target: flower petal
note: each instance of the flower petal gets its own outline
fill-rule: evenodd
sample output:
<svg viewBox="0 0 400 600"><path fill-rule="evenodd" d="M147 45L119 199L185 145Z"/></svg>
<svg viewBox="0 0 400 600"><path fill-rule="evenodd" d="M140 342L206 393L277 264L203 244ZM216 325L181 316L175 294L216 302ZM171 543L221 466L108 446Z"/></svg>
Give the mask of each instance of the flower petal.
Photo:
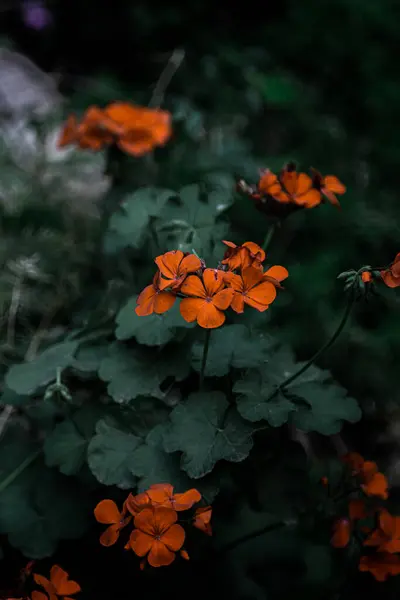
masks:
<svg viewBox="0 0 400 600"><path fill-rule="evenodd" d="M246 292L261 282L264 275L259 270L252 267L248 267L242 271L243 288Z"/></svg>
<svg viewBox="0 0 400 600"><path fill-rule="evenodd" d="M179 493L174 495L174 507L176 511L180 511L189 509L196 503L200 501L202 497L200 493L197 489L193 488L183 493Z"/></svg>
<svg viewBox="0 0 400 600"><path fill-rule="evenodd" d="M99 523L106 524L111 524L118 523L121 519L121 514L117 506L113 500L106 499L98 503L94 510L94 514L96 519Z"/></svg>
<svg viewBox="0 0 400 600"><path fill-rule="evenodd" d="M175 559L175 553L170 551L161 541L155 540L148 556L148 561L150 565L154 567L167 566L171 564Z"/></svg>
<svg viewBox="0 0 400 600"><path fill-rule="evenodd" d="M305 194L296 198L296 203L300 205L305 206L305 208L312 208L319 205L321 202L321 195L318 190L312 189Z"/></svg>
<svg viewBox="0 0 400 600"><path fill-rule="evenodd" d="M311 177L304 173L299 173L297 179L296 192L296 196L302 196L308 192L311 188L312 186L312 181Z"/></svg>
<svg viewBox="0 0 400 600"><path fill-rule="evenodd" d="M231 308L237 313L244 313L245 298L243 294L238 292L236 292L233 297L232 301L231 302Z"/></svg>
<svg viewBox="0 0 400 600"><path fill-rule="evenodd" d="M190 255L185 256L182 261L180 265L180 272L183 273L191 273L196 271L200 269L202 265L201 261L197 256L193 254L188 254Z"/></svg>
<svg viewBox="0 0 400 600"><path fill-rule="evenodd" d="M340 181L336 176L328 175L324 177L323 182L323 187L327 188L327 190L340 195L345 193L346 191L346 186L340 182Z"/></svg>
<svg viewBox="0 0 400 600"><path fill-rule="evenodd" d="M136 529L131 533L129 543L131 548L137 556L142 557L146 555L150 550L154 542L154 537Z"/></svg>
<svg viewBox="0 0 400 600"><path fill-rule="evenodd" d="M207 329L211 329L216 328L222 325L225 321L225 314L211 303L212 302L208 303L204 301L201 309L198 314L197 319L198 324L202 327Z"/></svg>
<svg viewBox="0 0 400 600"><path fill-rule="evenodd" d="M246 295L246 297L264 306L269 306L275 299L277 295L276 288L272 283L268 282L264 282L249 290Z"/></svg>
<svg viewBox="0 0 400 600"><path fill-rule="evenodd" d="M134 518L135 527L150 535L157 535L166 530L177 521L177 513L170 508L162 507L158 507L151 509L144 509Z"/></svg>
<svg viewBox="0 0 400 600"><path fill-rule="evenodd" d="M44 588L48 595L50 596L56 594L56 591L53 585L48 579L43 576L39 574L34 574L33 576L36 583Z"/></svg>
<svg viewBox="0 0 400 600"><path fill-rule="evenodd" d="M156 257L155 262L163 276L169 279L174 279L178 272L179 266L184 256L183 252L179 250L175 250L166 253L160 256Z"/></svg>
<svg viewBox="0 0 400 600"><path fill-rule="evenodd" d="M175 524L170 527L161 535L160 540L166 545L168 549L175 551L179 550L182 546L184 542L185 538L185 531L181 525Z"/></svg>
<svg viewBox="0 0 400 600"><path fill-rule="evenodd" d="M231 274L229 278L229 282L228 282L230 287L239 292L243 292L245 288L245 285L241 275Z"/></svg>
<svg viewBox="0 0 400 600"><path fill-rule="evenodd" d="M204 287L206 291L208 296L212 296L222 289L224 285L224 276L222 271L215 269L208 268L204 270L203 279Z"/></svg>
<svg viewBox="0 0 400 600"><path fill-rule="evenodd" d="M151 501L154 505L163 505L172 508L171 500L173 497L173 486L169 484L153 484L147 492L147 493Z"/></svg>
<svg viewBox="0 0 400 600"><path fill-rule="evenodd" d="M347 546L350 540L351 526L350 522L346 519L339 519L334 525L334 531L333 535L331 539L331 545L336 548L343 548Z"/></svg>
<svg viewBox="0 0 400 600"><path fill-rule="evenodd" d="M154 310L154 304L157 291L153 284L145 287L143 291L139 295L137 299L137 305L135 311L138 316L147 316L153 314Z"/></svg>
<svg viewBox="0 0 400 600"><path fill-rule="evenodd" d="M156 294L154 300L154 312L157 314L162 314L168 311L174 304L176 299L176 295L171 292L161 291Z"/></svg>
<svg viewBox="0 0 400 600"><path fill-rule="evenodd" d="M207 296L202 280L196 276L192 275L187 277L181 287L181 292L186 295L193 297L202 298L206 298Z"/></svg>
<svg viewBox="0 0 400 600"><path fill-rule="evenodd" d="M179 307L181 315L185 321L190 322L194 322L197 318L203 307L206 303L204 299L190 298L182 299Z"/></svg>
<svg viewBox="0 0 400 600"><path fill-rule="evenodd" d="M287 278L289 274L286 268L277 265L270 268L265 272L263 276L266 276L271 277L279 282L283 281Z"/></svg>
<svg viewBox="0 0 400 600"><path fill-rule="evenodd" d="M220 310L224 310L228 309L231 304L233 298L236 292L231 288L227 288L223 289L213 296L212 301L213 305Z"/></svg>
<svg viewBox="0 0 400 600"><path fill-rule="evenodd" d="M62 596L74 594L82 590L77 582L68 579L68 573L61 568L61 567L57 565L53 565L50 572L50 578L51 582L54 586L58 595Z"/></svg>
<svg viewBox="0 0 400 600"><path fill-rule="evenodd" d="M115 544L119 537L120 531L120 524L113 524L108 527L101 535L99 539L101 545L107 547L111 546Z"/></svg>
<svg viewBox="0 0 400 600"><path fill-rule="evenodd" d="M37 591L32 591L31 594L31 600L49 600L49 597L45 594L43 592ZM54 596L54 599L57 600L57 596Z"/></svg>

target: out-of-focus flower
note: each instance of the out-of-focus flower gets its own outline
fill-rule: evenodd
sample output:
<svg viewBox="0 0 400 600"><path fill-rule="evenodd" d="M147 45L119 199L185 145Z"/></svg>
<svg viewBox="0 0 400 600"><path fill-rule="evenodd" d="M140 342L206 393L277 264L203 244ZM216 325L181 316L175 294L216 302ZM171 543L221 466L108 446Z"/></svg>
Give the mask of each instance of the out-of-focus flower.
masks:
<svg viewBox="0 0 400 600"><path fill-rule="evenodd" d="M52 24L53 20L51 13L41 0L23 0L21 7L22 18L25 25L29 28L40 31Z"/></svg>

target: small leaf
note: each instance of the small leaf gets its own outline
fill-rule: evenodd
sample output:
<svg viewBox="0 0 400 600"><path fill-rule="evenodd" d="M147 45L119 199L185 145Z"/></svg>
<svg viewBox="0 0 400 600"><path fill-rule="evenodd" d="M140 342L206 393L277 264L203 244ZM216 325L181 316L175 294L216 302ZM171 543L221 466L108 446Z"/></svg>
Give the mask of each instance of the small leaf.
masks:
<svg viewBox="0 0 400 600"><path fill-rule="evenodd" d="M210 254L215 243L220 237L219 225L216 221L217 217L222 210L221 203L216 200L215 194L209 199L201 197L199 185L195 184L184 187L180 190L178 196L171 197L164 206L155 224L161 243L169 250L178 249L189 252L193 248L203 257ZM164 230L167 225L173 226L170 232ZM224 203L228 200L224 199Z"/></svg>
<svg viewBox="0 0 400 600"><path fill-rule="evenodd" d="M266 376L264 380L265 369L263 372L252 370L246 374L244 379L235 383L233 390L234 393L238 394L237 403L238 410L242 417L251 422L256 422L264 419L273 427L279 427L288 421L290 413L296 410L296 405L288 399L280 392L275 394L270 398L274 391L271 385L271 379Z"/></svg>
<svg viewBox="0 0 400 600"><path fill-rule="evenodd" d="M105 485L116 485L123 489L128 489L134 487L136 483L136 479L132 474L130 467L130 460L133 453L140 443L141 439L133 434L124 432L110 425L106 421L102 420L96 425L96 434L89 443L88 452L88 464L93 474L99 482Z"/></svg>
<svg viewBox="0 0 400 600"><path fill-rule="evenodd" d="M45 441L44 448L45 461L47 466L52 467L56 466L65 475L72 475L78 473L85 462L88 444L95 431L95 426L101 415L104 411L101 407L93 406L86 406L76 411L72 419L68 419L56 425Z"/></svg>
<svg viewBox="0 0 400 600"><path fill-rule="evenodd" d="M216 330L211 333L208 355L205 372L205 375L209 377L216 376L220 377L228 374L231 368L248 368L262 365L267 360L266 353L272 343L262 334L258 333L252 333L242 324L235 325L228 325L222 328ZM198 372L200 372L204 346L204 343L196 342L193 347L192 352L192 366Z"/></svg>
<svg viewBox="0 0 400 600"><path fill-rule="evenodd" d="M291 395L294 394L295 401L299 398L303 401L301 405L293 416L293 421L294 425L305 432L316 431L325 435L330 435L340 432L343 420L354 423L360 420L362 415L360 408L356 400L348 396L346 390L334 382L325 384L320 382L292 385L288 391Z"/></svg>
<svg viewBox="0 0 400 600"><path fill-rule="evenodd" d="M118 340L126 340L133 337L140 343L149 346L159 346L164 345L170 341L175 337L178 328L191 328L195 326L193 323L187 323L180 314L179 309L179 301L177 300L172 308L167 312L159 315L155 313L146 317L138 316L135 311L137 295L134 295L119 312L116 318L117 327L115 334Z"/></svg>
<svg viewBox="0 0 400 600"><path fill-rule="evenodd" d="M142 188L126 196L120 206L120 210L112 215L109 225L109 233L115 244L120 248L129 247L140 248L143 243L148 231L148 226L150 222L150 218L158 215L168 198L176 194L172 191L146 187L148 188Z"/></svg>
<svg viewBox="0 0 400 600"><path fill-rule="evenodd" d="M168 424L162 424L157 426L149 432L144 443L137 448L133 453L130 460L130 467L133 474L139 478L138 487L139 492L144 491L150 487L150 485L157 483L170 483L174 488L175 492L180 493L184 492L193 487L193 481L180 469L180 458L178 454L169 454L165 452L163 445L163 436ZM211 478L206 478L200 482L196 482L196 489L206 496L207 502L211 502L216 496L218 492L218 486L209 479Z"/></svg>
<svg viewBox="0 0 400 600"><path fill-rule="evenodd" d="M22 471L16 479L0 492L0 532L8 535L9 542L29 558L40 559L54 554L60 539L75 539L82 536L88 523L89 510L88 497L81 487L69 479L67 483L65 478L55 471L47 468L38 456L33 462ZM9 426L2 439L2 451L0 457L0 481L22 464L32 453L32 447L26 442L26 431L14 426Z"/></svg>
<svg viewBox="0 0 400 600"><path fill-rule="evenodd" d="M47 385L56 379L57 368L64 369L72 364L74 354L78 347L79 342L70 341L55 345L47 349L39 355L32 361L12 366L7 373L5 379L6 385L17 394L24 395L34 394L40 388Z"/></svg>
<svg viewBox="0 0 400 600"><path fill-rule="evenodd" d="M161 399L165 397L165 393L160 389L160 385L168 376L172 376L179 381L183 379L188 375L190 369L187 352L183 343L175 347L169 347L163 352L156 352L143 349L137 350L129 349L117 343L110 346L108 357L102 361L99 371L99 377L104 381L108 382L108 392L117 403L125 403L140 396L150 396Z"/></svg>
<svg viewBox="0 0 400 600"><path fill-rule="evenodd" d="M198 479L211 472L217 461L222 460L233 462L240 462L247 457L253 445L252 434L253 428L246 424L228 402L223 394L219 392L197 393L191 394L186 402L177 406L170 414L170 425L164 434L164 448L169 453L179 451L183 452L181 466L191 478Z"/></svg>

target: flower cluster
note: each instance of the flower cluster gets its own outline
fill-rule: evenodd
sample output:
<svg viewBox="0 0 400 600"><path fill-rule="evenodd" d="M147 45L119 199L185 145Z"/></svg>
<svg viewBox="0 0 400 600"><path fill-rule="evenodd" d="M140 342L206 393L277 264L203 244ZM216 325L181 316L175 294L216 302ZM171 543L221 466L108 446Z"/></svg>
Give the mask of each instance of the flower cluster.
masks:
<svg viewBox="0 0 400 600"><path fill-rule="evenodd" d="M81 591L80 585L69 578L69 574L58 565L52 565L50 572L50 580L42 575L33 572L33 567L36 561L30 561L21 571L19 579L23 590L28 579L33 576L34 582L41 587L44 591L34 590L31 592L30 596L23 594L23 600L75 600L71 596Z"/></svg>
<svg viewBox="0 0 400 600"><path fill-rule="evenodd" d="M388 267L380 272L381 277L383 281L387 286L391 288L395 288L400 286L400 253L398 253L395 258L392 264Z"/></svg>
<svg viewBox="0 0 400 600"><path fill-rule="evenodd" d="M135 156L141 156L151 151L154 147L164 145L171 136L171 116L168 112L158 109L134 106L128 103L115 102L102 109L96 106L88 107L80 123L74 115L70 115L63 129L58 143L60 148L75 143L79 148L98 151L112 144L116 144L122 151Z"/></svg>
<svg viewBox="0 0 400 600"><path fill-rule="evenodd" d="M343 279L345 282L344 290L347 291L352 289L357 291L362 296L367 296L371 293L375 293L375 289L376 283L381 281L387 286L391 288L395 288L400 286L400 253L398 253L392 263L388 266L383 268L379 267L364 266L357 271L353 269L343 272L338 275L338 279Z"/></svg>
<svg viewBox="0 0 400 600"><path fill-rule="evenodd" d="M100 537L100 543L104 546L110 546L116 543L122 530L133 521L134 527L125 546L127 550L131 549L138 556L142 558L141 569L146 565L146 559L151 566L156 567L169 565L175 560L176 552L180 551L181 557L188 560L190 555L182 548L185 540L185 530L178 522L178 513L189 510L202 499L201 494L195 489L191 489L183 493L174 493L173 487L169 484L154 484L147 491L134 496L130 493L126 499L120 512L114 501L107 499L100 502L94 510L96 520L100 523L109 525ZM212 508L207 505L196 509L191 519L192 525L208 535L212 534L211 524Z"/></svg>
<svg viewBox="0 0 400 600"><path fill-rule="evenodd" d="M315 169L311 169L311 176L297 171L295 163L288 163L278 175L267 169L261 172L259 182L255 188L247 185L243 180L239 182L238 187L255 201L257 207L267 214L282 217L299 208L314 208L326 200L335 206L341 207L336 195L341 195L346 192L346 188L336 176L330 175L324 176Z"/></svg>
<svg viewBox="0 0 400 600"><path fill-rule="evenodd" d="M154 259L159 269L154 277L153 283L145 288L138 297L136 311L139 316L146 316L154 313L161 314L170 309L178 296L182 298L180 305L180 313L187 322L197 322L202 328L211 329L221 326L225 321L225 312L230 306L236 313L243 313L245 304L261 312L266 311L277 296L276 289L281 287L280 282L287 278L288 272L283 266L273 266L264 272L263 263L266 259L265 252L254 242L246 242L240 247L231 242L223 241L228 248L218 269L207 268L203 261L195 255L176 250L168 252Z"/></svg>
<svg viewBox="0 0 400 600"><path fill-rule="evenodd" d="M356 489L357 497L350 498L347 505L347 515L335 520L333 527L333 535L330 543L336 548L344 548L348 546L353 535L353 533L363 548L374 548L373 553L361 556L358 570L371 572L377 581L385 581L389 575L396 575L400 573L400 517L392 516L387 509L376 503L377 499L384 500L388 499L388 483L385 475L380 472L375 462L371 461L365 461L363 457L357 453L350 453L344 457L344 461L348 468L352 486L355 481L362 495ZM354 490L350 493L354 494Z"/></svg>

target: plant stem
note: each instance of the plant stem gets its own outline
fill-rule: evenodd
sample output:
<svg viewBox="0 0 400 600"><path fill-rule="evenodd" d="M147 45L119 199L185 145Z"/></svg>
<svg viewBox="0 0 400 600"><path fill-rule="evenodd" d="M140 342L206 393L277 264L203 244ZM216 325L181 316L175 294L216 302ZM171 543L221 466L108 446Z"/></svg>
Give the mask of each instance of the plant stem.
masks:
<svg viewBox="0 0 400 600"><path fill-rule="evenodd" d="M201 367L199 387L201 391L203 389L204 379L205 370L207 359L209 349L209 345L211 333L211 329L207 329L206 332L206 336L204 344L203 354Z"/></svg>
<svg viewBox="0 0 400 600"><path fill-rule="evenodd" d="M27 467L37 459L42 452L42 450L37 450L31 454L13 471L2 481L0 483L0 493L6 489Z"/></svg>
<svg viewBox="0 0 400 600"><path fill-rule="evenodd" d="M355 300L354 286L350 291L348 302L341 320L337 328L329 340L297 371L283 382L274 393L273 396L280 390L287 387L310 367L311 367L318 357L334 343L344 328L346 324Z"/></svg>
<svg viewBox="0 0 400 600"><path fill-rule="evenodd" d="M262 244L262 246L261 246L264 251L268 251L267 250L274 234L276 227L276 225L272 224L269 228Z"/></svg>
<svg viewBox="0 0 400 600"><path fill-rule="evenodd" d="M217 552L219 555L229 552L237 547L243 543L267 533L271 532L275 530L288 525L289 524L283 521L281 521L268 525L261 529L251 533L245 535L227 544L223 547Z"/></svg>

